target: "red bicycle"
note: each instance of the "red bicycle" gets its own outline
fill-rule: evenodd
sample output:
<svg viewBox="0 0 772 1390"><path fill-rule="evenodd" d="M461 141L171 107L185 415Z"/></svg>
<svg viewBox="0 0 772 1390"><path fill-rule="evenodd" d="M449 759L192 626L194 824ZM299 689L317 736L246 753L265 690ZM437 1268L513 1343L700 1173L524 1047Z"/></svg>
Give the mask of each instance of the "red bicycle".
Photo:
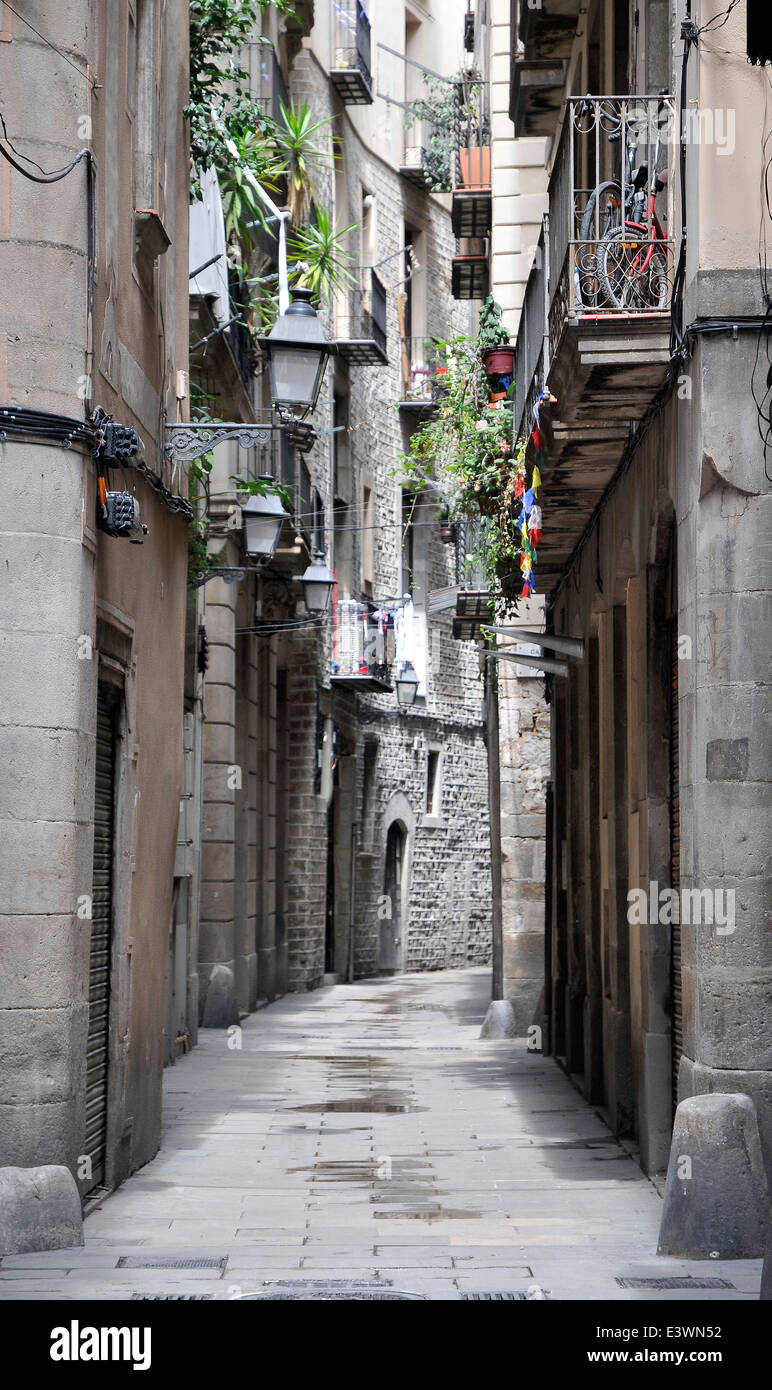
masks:
<svg viewBox="0 0 772 1390"><path fill-rule="evenodd" d="M668 284L666 251L667 241L655 211L656 195L666 186L667 175L656 171L661 149L661 137L658 132L651 176L645 164L641 166L635 179L631 213L621 225L608 231L598 246L595 255L596 272L603 297L611 307L628 310L664 310L668 305Z"/></svg>

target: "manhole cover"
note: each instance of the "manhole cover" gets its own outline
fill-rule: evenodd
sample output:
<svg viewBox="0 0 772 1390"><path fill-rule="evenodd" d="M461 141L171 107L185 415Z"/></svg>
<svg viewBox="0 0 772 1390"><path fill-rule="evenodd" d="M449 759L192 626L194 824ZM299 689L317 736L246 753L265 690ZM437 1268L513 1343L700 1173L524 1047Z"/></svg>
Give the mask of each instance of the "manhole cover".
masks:
<svg viewBox="0 0 772 1390"><path fill-rule="evenodd" d="M619 1287L631 1289L659 1289L663 1290L727 1288L732 1290L736 1287L728 1280L718 1277L674 1277L616 1277L615 1281Z"/></svg>
<svg viewBox="0 0 772 1390"><path fill-rule="evenodd" d="M359 1281L308 1281L302 1282L278 1281L263 1286L260 1290L242 1295L237 1301L286 1301L290 1300L315 1301L380 1301L413 1300L426 1301L422 1295L393 1289L390 1285L366 1283Z"/></svg>
<svg viewBox="0 0 772 1390"><path fill-rule="evenodd" d="M212 1269L221 1270L225 1268L227 1257L202 1257L187 1258L140 1256L125 1255L118 1259L116 1268L143 1269Z"/></svg>

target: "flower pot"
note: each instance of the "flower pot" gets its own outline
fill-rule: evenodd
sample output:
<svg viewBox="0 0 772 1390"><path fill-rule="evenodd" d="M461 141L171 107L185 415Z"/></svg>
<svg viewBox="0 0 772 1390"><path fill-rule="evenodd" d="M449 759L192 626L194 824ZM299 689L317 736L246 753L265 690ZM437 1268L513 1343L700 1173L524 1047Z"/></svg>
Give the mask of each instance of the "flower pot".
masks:
<svg viewBox="0 0 772 1390"><path fill-rule="evenodd" d="M475 147L462 147L459 151L461 186L487 188L491 186L491 153L490 146L479 146Z"/></svg>
<svg viewBox="0 0 772 1390"><path fill-rule="evenodd" d="M455 524L448 522L443 522L440 526L440 535L441 541L445 544L451 544L455 542L456 538L456 531Z"/></svg>
<svg viewBox="0 0 772 1390"><path fill-rule="evenodd" d="M515 353L515 347L504 344L483 350L482 356L486 375L490 377L507 377L511 379L514 375Z"/></svg>

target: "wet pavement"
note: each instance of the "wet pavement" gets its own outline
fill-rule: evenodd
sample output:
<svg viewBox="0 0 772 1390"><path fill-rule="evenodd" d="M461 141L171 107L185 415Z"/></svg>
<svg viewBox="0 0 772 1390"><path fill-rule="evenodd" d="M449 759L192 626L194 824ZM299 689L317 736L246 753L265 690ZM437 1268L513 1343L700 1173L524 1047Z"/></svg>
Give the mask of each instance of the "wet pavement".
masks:
<svg viewBox="0 0 772 1390"><path fill-rule="evenodd" d="M88 1216L84 1249L1 1259L0 1298L229 1298L265 1293L319 1295L329 1283L333 1296L372 1297L368 1285L435 1299L497 1298L711 1300L758 1298L761 1261L691 1262L656 1257L661 1196L638 1167L629 1145L619 1144L553 1060L527 1052L524 1041L479 1041L479 1030L489 997L489 971L473 970L374 979L287 997L246 1019L240 1032L202 1031L198 1048L166 1072L164 1140L159 1154ZM677 1285L662 1290L636 1281L664 1279Z"/></svg>

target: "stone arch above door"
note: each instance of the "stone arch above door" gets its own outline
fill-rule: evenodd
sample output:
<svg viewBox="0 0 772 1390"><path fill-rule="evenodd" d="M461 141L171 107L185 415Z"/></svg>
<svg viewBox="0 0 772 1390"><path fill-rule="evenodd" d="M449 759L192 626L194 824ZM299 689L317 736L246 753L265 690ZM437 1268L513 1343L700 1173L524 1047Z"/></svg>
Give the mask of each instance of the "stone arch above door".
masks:
<svg viewBox="0 0 772 1390"><path fill-rule="evenodd" d="M415 835L416 819L408 798L401 791L391 797L384 812L381 829L382 860L384 868L383 895L391 891L385 882L389 872L389 860L388 849L390 840L396 832L400 832L402 837L401 864L401 878L399 902L393 905L393 914L388 920L398 919L400 942L397 964L387 968L400 970L405 968L405 960L408 953L410 916L410 899L412 856ZM382 945L379 955L379 962L383 968L384 954ZM383 929L388 935L388 927L383 922Z"/></svg>

